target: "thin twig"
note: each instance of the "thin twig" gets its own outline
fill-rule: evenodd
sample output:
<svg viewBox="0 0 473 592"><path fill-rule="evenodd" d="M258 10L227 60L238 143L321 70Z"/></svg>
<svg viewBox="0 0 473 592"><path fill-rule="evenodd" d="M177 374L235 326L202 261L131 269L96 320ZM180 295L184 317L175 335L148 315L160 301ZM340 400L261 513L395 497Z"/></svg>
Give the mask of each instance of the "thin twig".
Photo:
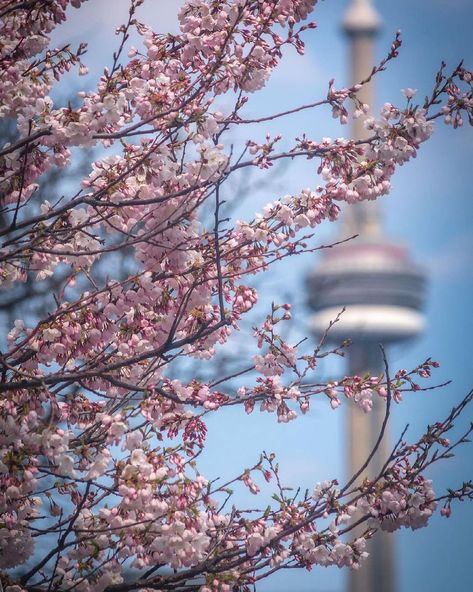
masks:
<svg viewBox="0 0 473 592"><path fill-rule="evenodd" d="M345 485L340 491L342 495L360 476L366 469L372 460L378 450L384 436L390 414L390 409L392 397L390 381L389 369L384 348L380 343L380 348L382 353L386 377L387 398L386 396L386 409L382 425L376 442L368 457L360 468Z"/></svg>
<svg viewBox="0 0 473 592"><path fill-rule="evenodd" d="M220 183L217 182L215 194L215 205L214 218L215 222L214 227L215 251L215 257L217 272L218 290L218 294L220 313L220 319L221 321L225 320L224 298L223 291L223 284L221 262L221 257L219 241L219 230L220 190Z"/></svg>

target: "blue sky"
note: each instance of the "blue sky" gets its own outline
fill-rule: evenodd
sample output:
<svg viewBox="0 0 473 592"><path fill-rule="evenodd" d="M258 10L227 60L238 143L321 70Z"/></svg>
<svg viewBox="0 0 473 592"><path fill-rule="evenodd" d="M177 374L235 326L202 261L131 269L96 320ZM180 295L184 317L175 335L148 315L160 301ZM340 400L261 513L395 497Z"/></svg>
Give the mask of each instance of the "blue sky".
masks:
<svg viewBox="0 0 473 592"><path fill-rule="evenodd" d="M471 176L473 157L472 128L454 130L438 124L433 139L421 148L418 158L399 170L394 179L392 194L381 201L386 236L409 245L413 259L428 270L429 288L426 312L427 332L414 343L389 350L391 366L409 368L430 355L442 363L434 378L439 381L453 379L452 385L440 391L412 394L394 410L391 431L396 436L408 421L412 438L420 434L426 424L445 415L473 384L471 359L473 280L473 216ZM256 414L248 418L239 410L210 422L208 446L215 451L205 457L205 476L230 474L230 470L250 465L262 449L277 451L285 480L311 487L317 480L343 476L343 410L332 411L323 403L314 406L310 415L288 425L276 425L274 418ZM399 57L376 81L377 105L387 101L402 104L401 88L416 87L422 98L430 88L441 59L453 68L462 56L473 67L471 38L472 0L379 0L376 4L385 24L378 41L378 58L384 55L397 28L402 30L404 44ZM470 589L473 576L471 548L472 505L456 505L450 520L434 518L431 528L397 534L398 592L435 592ZM264 91L253 97L248 112L255 115L271 113L325 96L328 80L334 76L339 87L348 81L347 45L339 27L345 0L321 1L314 15L319 27L307 37L307 55L301 58L290 52ZM111 1L93 0L74 16L70 25L57 33L55 40L90 40L91 49L86 59L92 74L81 82L85 87L109 60L114 44L113 28L125 20L126 1ZM280 264L261 286L261 300L258 310L262 315L271 299L283 301L287 293L293 301L297 335L309 334L304 280L308 270L317 263L314 255ZM277 575L258 589L268 592L342 592L344 575L338 569L321 569ZM268 175L269 185L247 198L240 214L248 216L279 195L317 184L313 163L296 163L275 181ZM283 134L289 141L303 131L315 138L348 134L348 128L340 129L327 110L298 115L278 124L245 131L257 139L269 131ZM456 458L432 471L436 492L472 477L473 447L460 450ZM147 1L142 17L162 32L175 27L175 2L168 0ZM319 229L318 240L322 243L337 235L337 227L329 224ZM343 371L339 366L326 365L322 370L327 374Z"/></svg>

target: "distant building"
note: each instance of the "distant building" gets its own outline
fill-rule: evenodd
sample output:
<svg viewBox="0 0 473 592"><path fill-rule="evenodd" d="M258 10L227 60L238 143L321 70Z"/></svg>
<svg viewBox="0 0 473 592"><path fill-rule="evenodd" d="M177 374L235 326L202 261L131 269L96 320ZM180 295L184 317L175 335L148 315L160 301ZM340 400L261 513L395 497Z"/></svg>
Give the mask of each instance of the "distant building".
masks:
<svg viewBox="0 0 473 592"><path fill-rule="evenodd" d="M424 274L411 262L406 248L385 239L382 234L377 202L365 202L347 208L344 214L342 232L344 238L357 234L358 238L323 252L322 258L308 279L308 302L314 312L311 318L311 328L315 334L321 335L343 307L346 311L341 319L331 330L331 338L339 342L350 337L354 344L349 348L348 371L349 375L379 374L384 371L380 345L409 340L419 335L424 327L423 307L425 280ZM382 22L370 0L350 0L343 22L343 28L350 42L351 74L353 85L366 78L375 63L374 42ZM359 571L350 571L348 592L396 592L393 534L377 533L369 547L370 557ZM353 404L349 404L347 413L348 453L346 468L349 476L353 475L364 463L378 437L385 410L381 399L370 414L365 414ZM373 477L389 454L389 441L386 437L365 477ZM355 140L368 137L362 119L356 119L353 125L352 135ZM363 102L374 105L374 89L371 83L364 86L359 95Z"/></svg>

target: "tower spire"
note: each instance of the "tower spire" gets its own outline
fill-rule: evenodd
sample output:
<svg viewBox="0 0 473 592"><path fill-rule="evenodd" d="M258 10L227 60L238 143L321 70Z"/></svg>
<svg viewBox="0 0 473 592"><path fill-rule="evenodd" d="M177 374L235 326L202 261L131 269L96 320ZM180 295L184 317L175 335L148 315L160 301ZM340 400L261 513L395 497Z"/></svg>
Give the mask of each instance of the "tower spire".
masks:
<svg viewBox="0 0 473 592"><path fill-rule="evenodd" d="M342 22L342 28L349 38L350 72L350 84L354 85L359 83L369 75L375 62L375 38L381 28L382 21L371 0L350 0ZM379 210L377 202L363 202L346 211L344 215L343 234L347 236L357 234L365 238L378 238L381 231ZM357 94L360 101L371 106L375 103L374 85L372 81L363 86ZM362 140L368 137L369 133L364 126L364 118L360 117L352 122L352 139L357 140Z"/></svg>

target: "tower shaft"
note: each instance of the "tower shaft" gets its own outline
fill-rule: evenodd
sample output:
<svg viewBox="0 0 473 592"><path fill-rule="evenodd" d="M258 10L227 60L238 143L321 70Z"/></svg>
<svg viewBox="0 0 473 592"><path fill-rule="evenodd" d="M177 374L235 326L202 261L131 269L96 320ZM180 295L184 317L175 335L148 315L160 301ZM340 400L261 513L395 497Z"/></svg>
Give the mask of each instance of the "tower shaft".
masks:
<svg viewBox="0 0 473 592"><path fill-rule="evenodd" d="M349 573L348 592L395 592L394 546L393 534L378 531L367 545L369 556L360 569ZM347 429L349 442L348 475L354 474L362 465L374 447L378 438L384 418L385 408L381 401L375 401L371 412L366 414L353 404L349 406L347 416ZM350 347L348 375L362 375L366 373L378 375L384 371L381 353L378 344L373 342L355 343ZM362 475L361 480L365 477L373 478L378 474L389 455L389 437L386 429L384 437L372 462L366 473ZM361 527L359 534L363 531Z"/></svg>

